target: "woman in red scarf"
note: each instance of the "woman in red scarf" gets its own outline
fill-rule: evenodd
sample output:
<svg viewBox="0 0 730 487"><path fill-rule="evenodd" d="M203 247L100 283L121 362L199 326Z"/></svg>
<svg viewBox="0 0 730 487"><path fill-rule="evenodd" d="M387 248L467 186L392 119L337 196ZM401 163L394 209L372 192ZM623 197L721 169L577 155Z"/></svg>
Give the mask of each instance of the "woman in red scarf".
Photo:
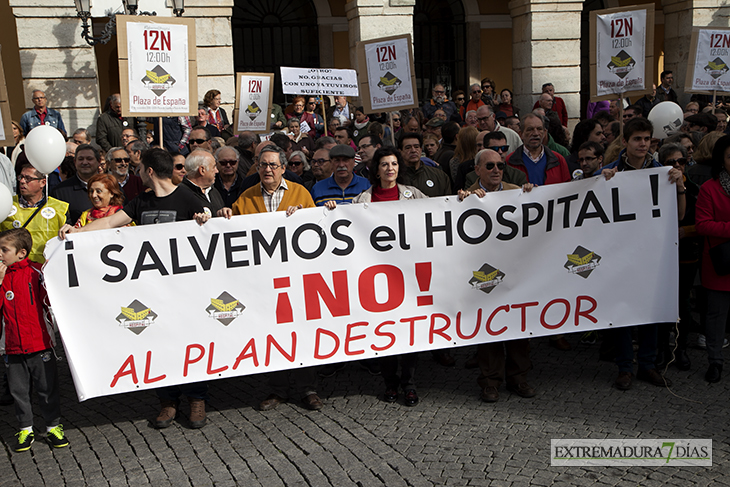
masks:
<svg viewBox="0 0 730 487"><path fill-rule="evenodd" d="M230 127L230 124L225 111L221 106L221 92L217 90L209 90L205 95L203 101L207 108L208 116L208 123L216 126L221 133Z"/></svg>
<svg viewBox="0 0 730 487"><path fill-rule="evenodd" d="M113 214L121 210L124 202L124 196L115 178L108 174L98 174L89 179L88 184L88 194L93 206L91 209L84 211L75 225L76 229L82 227L90 222Z"/></svg>

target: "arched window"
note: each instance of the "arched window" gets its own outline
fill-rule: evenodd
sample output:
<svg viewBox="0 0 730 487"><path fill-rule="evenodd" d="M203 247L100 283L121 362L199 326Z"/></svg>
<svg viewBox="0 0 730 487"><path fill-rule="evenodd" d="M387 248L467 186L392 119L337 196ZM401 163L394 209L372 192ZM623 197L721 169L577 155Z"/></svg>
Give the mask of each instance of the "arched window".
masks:
<svg viewBox="0 0 730 487"><path fill-rule="evenodd" d="M437 83L443 84L449 97L454 90L466 88L467 83L466 60L466 34L465 13L461 0L417 0L414 9L414 61L418 88L419 100L424 101L430 99L432 86Z"/></svg>
<svg viewBox="0 0 730 487"><path fill-rule="evenodd" d="M275 72L274 101L281 104L284 100L282 92L279 66L319 68L319 39L316 8L311 0L235 0L231 22L233 37L234 67L236 72Z"/></svg>

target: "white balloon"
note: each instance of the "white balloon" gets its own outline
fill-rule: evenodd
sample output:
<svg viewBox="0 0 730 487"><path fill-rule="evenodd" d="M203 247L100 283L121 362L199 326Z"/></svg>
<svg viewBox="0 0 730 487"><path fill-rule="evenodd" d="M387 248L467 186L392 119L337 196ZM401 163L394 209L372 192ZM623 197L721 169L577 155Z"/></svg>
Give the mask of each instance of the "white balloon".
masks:
<svg viewBox="0 0 730 487"><path fill-rule="evenodd" d="M664 101L653 107L648 116L648 120L652 122L654 129L653 137L662 140L678 132L683 124L684 117L682 109L678 104L668 101Z"/></svg>
<svg viewBox="0 0 730 487"><path fill-rule="evenodd" d="M5 220L9 215L11 211L13 204L13 199L12 194L8 187L4 184L0 183L0 221Z"/></svg>
<svg viewBox="0 0 730 487"><path fill-rule="evenodd" d="M49 125L41 125L32 129L26 137L24 151L30 163L39 171L44 174L48 174L55 170L61 163L64 159L66 154L66 143L62 134L55 128Z"/></svg>

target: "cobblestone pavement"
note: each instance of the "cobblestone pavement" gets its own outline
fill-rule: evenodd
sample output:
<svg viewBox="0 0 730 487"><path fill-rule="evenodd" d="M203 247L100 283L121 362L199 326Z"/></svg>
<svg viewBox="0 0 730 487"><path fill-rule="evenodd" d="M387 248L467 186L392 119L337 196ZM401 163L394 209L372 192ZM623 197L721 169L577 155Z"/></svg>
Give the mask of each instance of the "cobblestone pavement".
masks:
<svg viewBox="0 0 730 487"><path fill-rule="evenodd" d="M580 345L576 335L569 336L574 351L563 352L548 348L547 339L533 340L531 383L539 391L535 399L523 399L502 389L497 404L480 402L476 371L462 368L473 348L454 349L458 367L446 369L434 363L429 353L421 354L418 373L420 404L413 408L383 402L378 396L383 392L382 381L353 362L331 379L322 379L319 391L326 404L322 412L309 412L295 401L264 413L255 408L268 394L265 377L255 376L211 382L207 424L202 430L189 429L184 415L167 430L154 430L149 421L156 416L158 403L154 393L143 392L77 401L66 363L61 363L63 421L71 446L56 451L38 439L29 453L12 452L16 424L12 407L0 407L0 435L3 451L0 455L0 486L70 485L275 486L390 486L615 485L621 486L706 485L730 485L728 402L730 398L730 377L710 386L702 379L707 366L705 351L691 349L692 369L685 373L671 367L668 376L675 382L672 391L638 382L626 393L611 387L616 374L615 365L598 361L598 345ZM610 468L550 467L550 442L554 438L713 438L713 467ZM42 418L36 417L36 428L43 429Z"/></svg>

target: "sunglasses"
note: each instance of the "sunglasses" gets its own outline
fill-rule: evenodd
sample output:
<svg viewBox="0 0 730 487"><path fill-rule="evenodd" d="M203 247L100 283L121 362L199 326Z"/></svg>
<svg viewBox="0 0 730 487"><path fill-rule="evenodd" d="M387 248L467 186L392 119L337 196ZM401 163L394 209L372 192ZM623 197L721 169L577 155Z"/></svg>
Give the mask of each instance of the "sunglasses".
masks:
<svg viewBox="0 0 730 487"><path fill-rule="evenodd" d="M501 145L503 146L498 146L486 147L489 149L493 150L497 152L508 152L509 148L509 145Z"/></svg>
<svg viewBox="0 0 730 487"><path fill-rule="evenodd" d="M292 166L298 166L303 164L303 162L301 161L289 161L289 165Z"/></svg>
<svg viewBox="0 0 730 487"><path fill-rule="evenodd" d="M230 166L234 165L239 161L235 160L221 160L217 162L222 166Z"/></svg>
<svg viewBox="0 0 730 487"><path fill-rule="evenodd" d="M324 164L325 162L329 162L331 160L327 159L314 159L310 161L313 166L316 166Z"/></svg>
<svg viewBox="0 0 730 487"><path fill-rule="evenodd" d="M465 97L457 97L456 100L459 101L465 101Z"/></svg>
<svg viewBox="0 0 730 487"><path fill-rule="evenodd" d="M674 166L675 164L684 165L688 162L686 158L679 158L677 159L670 159L666 161L665 161L664 165L667 166Z"/></svg>
<svg viewBox="0 0 730 487"><path fill-rule="evenodd" d="M490 85L483 85L482 88L484 90L490 89L493 87Z"/></svg>
<svg viewBox="0 0 730 487"><path fill-rule="evenodd" d="M485 164L485 169L490 170L494 169L495 165L501 171L505 170L506 164L502 162L497 163L491 162L489 162Z"/></svg>
<svg viewBox="0 0 730 487"><path fill-rule="evenodd" d="M190 145L194 144L201 145L209 141L207 140L209 139L189 139L189 143Z"/></svg>
<svg viewBox="0 0 730 487"><path fill-rule="evenodd" d="M174 165L174 169L179 171L184 169L184 164L180 163Z"/></svg>
<svg viewBox="0 0 730 487"><path fill-rule="evenodd" d="M112 160L116 163L120 164L121 163L129 164L131 160L129 157L125 157L127 158L113 158Z"/></svg>

